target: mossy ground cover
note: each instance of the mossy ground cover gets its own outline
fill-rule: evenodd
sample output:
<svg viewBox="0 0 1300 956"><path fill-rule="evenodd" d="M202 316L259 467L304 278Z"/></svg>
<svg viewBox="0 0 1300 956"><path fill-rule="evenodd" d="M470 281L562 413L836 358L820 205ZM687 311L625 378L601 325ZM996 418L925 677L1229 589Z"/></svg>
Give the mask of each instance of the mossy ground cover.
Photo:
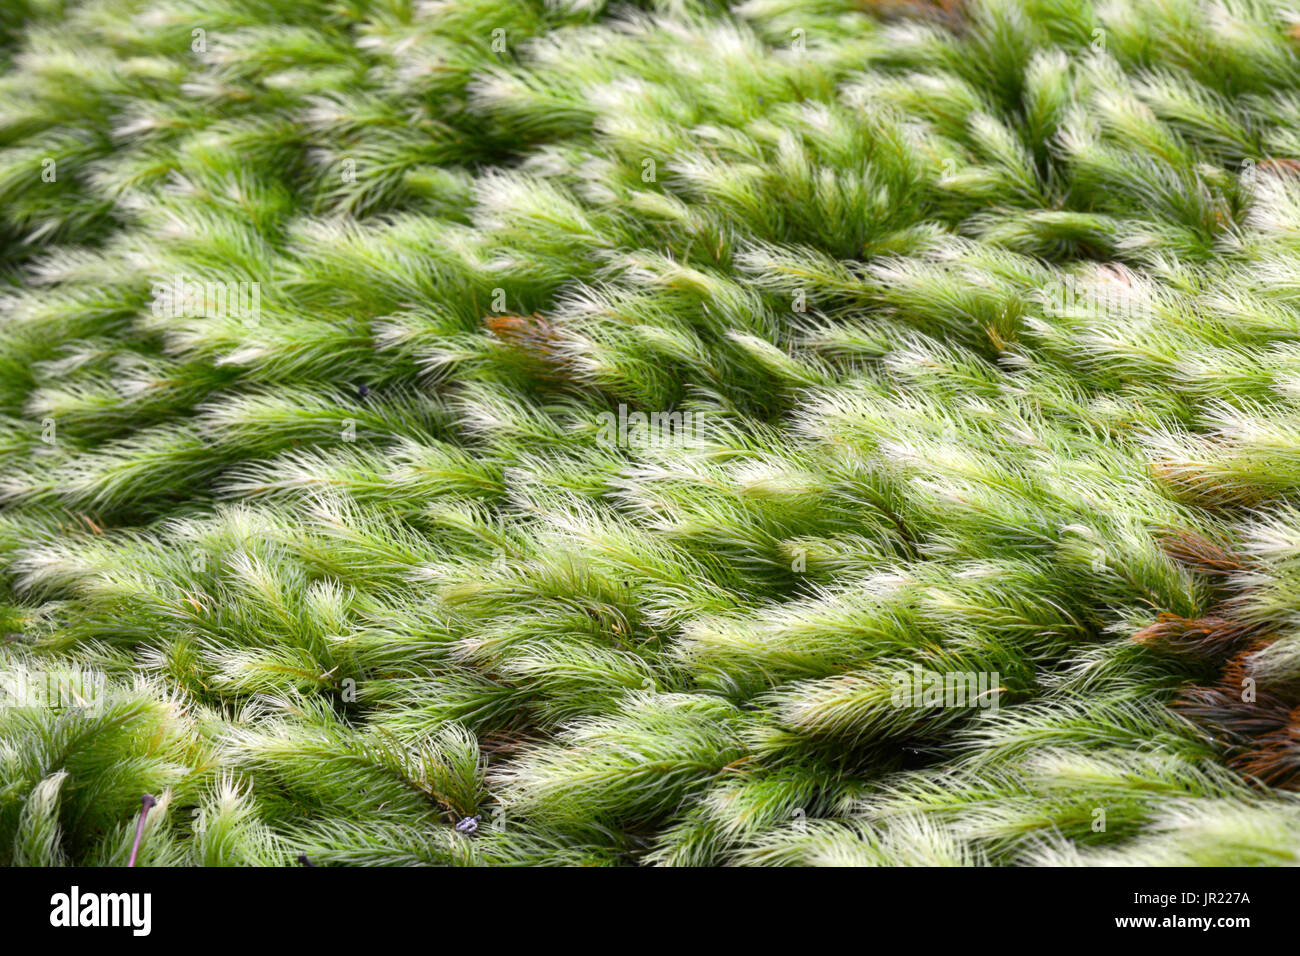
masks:
<svg viewBox="0 0 1300 956"><path fill-rule="evenodd" d="M140 865L357 864L1270 864L1300 860L1300 13L1272 0L981 0L941 4L847 0L669 0L614 6L595 0L8 0L0 19L0 862L125 865L143 795L156 795L137 848Z"/></svg>

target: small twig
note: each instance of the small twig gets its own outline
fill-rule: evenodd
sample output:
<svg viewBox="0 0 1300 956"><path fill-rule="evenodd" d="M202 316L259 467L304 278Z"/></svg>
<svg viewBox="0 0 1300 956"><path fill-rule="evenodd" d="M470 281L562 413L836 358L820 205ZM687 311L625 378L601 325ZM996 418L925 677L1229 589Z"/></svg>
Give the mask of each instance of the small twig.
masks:
<svg viewBox="0 0 1300 956"><path fill-rule="evenodd" d="M128 868L135 866L137 855L140 845L147 816L151 808L157 804L156 798L149 794L145 794L142 798L142 807L137 824L137 828L128 864Z"/></svg>

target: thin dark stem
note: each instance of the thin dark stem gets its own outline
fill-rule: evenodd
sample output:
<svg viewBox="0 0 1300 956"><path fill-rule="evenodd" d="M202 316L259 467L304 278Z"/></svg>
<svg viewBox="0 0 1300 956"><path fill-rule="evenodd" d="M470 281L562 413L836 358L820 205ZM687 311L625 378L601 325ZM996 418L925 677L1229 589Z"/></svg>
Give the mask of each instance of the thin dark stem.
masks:
<svg viewBox="0 0 1300 956"><path fill-rule="evenodd" d="M150 810L158 802L151 794L145 794L142 798L142 808L139 815L136 833L127 867L135 867L137 856L140 845L147 816Z"/></svg>

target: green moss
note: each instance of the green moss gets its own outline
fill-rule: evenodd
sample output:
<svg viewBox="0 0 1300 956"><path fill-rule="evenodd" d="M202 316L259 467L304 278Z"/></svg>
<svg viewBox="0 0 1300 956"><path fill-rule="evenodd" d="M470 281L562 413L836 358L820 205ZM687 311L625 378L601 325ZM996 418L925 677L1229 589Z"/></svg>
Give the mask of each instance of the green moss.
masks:
<svg viewBox="0 0 1300 956"><path fill-rule="evenodd" d="M1006 2L873 6L834 0L662 1L626 7L530 0L163 0L9 4L0 25L0 862L122 864L130 855L141 794L158 794L139 858L153 864L569 864L1291 863L1300 823L1290 712L1300 701L1300 350L1300 40L1282 3Z"/></svg>

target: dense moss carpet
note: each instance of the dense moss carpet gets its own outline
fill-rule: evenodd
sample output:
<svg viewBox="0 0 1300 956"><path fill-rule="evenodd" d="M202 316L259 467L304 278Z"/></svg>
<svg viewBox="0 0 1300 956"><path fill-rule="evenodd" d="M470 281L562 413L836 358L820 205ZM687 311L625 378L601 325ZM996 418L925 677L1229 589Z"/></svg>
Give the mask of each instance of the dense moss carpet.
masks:
<svg viewBox="0 0 1300 956"><path fill-rule="evenodd" d="M666 0L618 7L590 0L6 0L0 27L0 862L123 865L130 856L143 794L156 795L138 850L143 864L627 864L1293 864L1300 853L1300 363L1300 12L1272 0L872 2L868 0Z"/></svg>

